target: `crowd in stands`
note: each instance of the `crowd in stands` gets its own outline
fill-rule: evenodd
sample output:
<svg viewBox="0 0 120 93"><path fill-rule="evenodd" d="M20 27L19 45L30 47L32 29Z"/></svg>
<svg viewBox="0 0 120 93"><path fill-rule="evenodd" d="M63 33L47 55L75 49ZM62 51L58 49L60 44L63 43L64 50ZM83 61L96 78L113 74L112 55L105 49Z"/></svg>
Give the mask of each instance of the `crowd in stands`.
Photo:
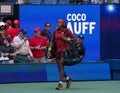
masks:
<svg viewBox="0 0 120 93"><path fill-rule="evenodd" d="M11 20L6 20L6 22L1 21L0 24L0 63L19 63L37 63L56 62L56 58L55 51L53 51L51 56L48 57L47 53L48 53L49 46L51 41L51 35L52 33L50 31L51 24L48 22L46 22L44 26L45 26L43 30L42 30L38 27L33 28L34 34L32 37L28 38L27 36L27 32L24 28L20 28L20 23L18 19L17 19L12 22ZM79 53L80 53L79 56L83 56L85 55L85 51L84 49L78 47L78 49ZM80 46L81 47L83 39L83 37L78 37L76 44L79 44ZM79 49L83 49L82 50L79 50ZM52 50L54 50L53 48Z"/></svg>
<svg viewBox="0 0 120 93"><path fill-rule="evenodd" d="M50 39L50 32L48 32L50 27L50 23L45 23L45 27L44 31L42 31L43 33L42 34L40 29L41 28L37 27L34 29L34 33L33 37L29 38L26 37L27 31L24 29L20 29L19 23L19 19L18 21L17 19L12 22L11 20L7 20L6 22L2 22L1 20L0 25L0 51L2 59L4 57L8 57L9 59L8 63L21 63L34 62L36 63L41 62L45 62L45 58L46 48L48 46Z"/></svg>
<svg viewBox="0 0 120 93"><path fill-rule="evenodd" d="M26 63L31 62L36 63L40 62L41 63L51 62L55 62L55 55L53 55L49 58L47 58L47 48L51 39L51 35L50 30L51 24L48 22L46 22L44 26L45 26L43 30L42 30L38 27L37 26L34 30L33 28L34 34L31 38L28 38L27 35L27 31L25 29L21 28L20 27L20 23L18 19L17 19L12 22L11 20L6 20L6 22L1 21L0 24L0 63L5 60L7 63ZM2 57L8 57L6 58L10 59L6 61L6 59Z"/></svg>
<svg viewBox="0 0 120 93"><path fill-rule="evenodd" d="M23 4L103 4L114 3L119 4L120 2L120 0L1 0L0 3L10 3Z"/></svg>

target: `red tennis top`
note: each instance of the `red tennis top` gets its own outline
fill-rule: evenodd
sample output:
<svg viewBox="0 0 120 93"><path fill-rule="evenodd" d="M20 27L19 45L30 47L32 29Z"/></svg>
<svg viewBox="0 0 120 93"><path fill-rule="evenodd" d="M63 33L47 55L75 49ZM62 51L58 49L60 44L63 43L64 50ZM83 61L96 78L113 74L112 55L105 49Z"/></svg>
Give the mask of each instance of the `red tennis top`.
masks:
<svg viewBox="0 0 120 93"><path fill-rule="evenodd" d="M75 36L71 31L71 30L64 28L60 31L61 30L56 30L54 31L51 39L51 43L54 44L55 40L56 42L57 52L64 51L65 49L69 49L69 45L68 41L66 41L61 37L67 37L65 38L69 37L73 40L76 41L76 37Z"/></svg>

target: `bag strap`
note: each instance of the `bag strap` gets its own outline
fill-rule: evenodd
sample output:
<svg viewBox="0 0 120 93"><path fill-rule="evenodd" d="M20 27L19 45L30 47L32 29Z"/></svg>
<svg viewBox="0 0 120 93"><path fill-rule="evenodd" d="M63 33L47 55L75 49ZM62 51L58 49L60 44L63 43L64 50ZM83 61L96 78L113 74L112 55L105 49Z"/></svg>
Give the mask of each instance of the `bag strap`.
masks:
<svg viewBox="0 0 120 93"><path fill-rule="evenodd" d="M66 36L68 30L67 28L64 32L64 36Z"/></svg>
<svg viewBox="0 0 120 93"><path fill-rule="evenodd" d="M64 32L64 36L66 36L68 30L67 28ZM66 43L67 45L67 41L65 41L65 48L67 46ZM70 46L70 43L69 44ZM65 50L66 50L67 49L65 49Z"/></svg>
<svg viewBox="0 0 120 93"><path fill-rule="evenodd" d="M54 40L52 41L56 42L55 36L56 32L56 29L53 33L53 36Z"/></svg>

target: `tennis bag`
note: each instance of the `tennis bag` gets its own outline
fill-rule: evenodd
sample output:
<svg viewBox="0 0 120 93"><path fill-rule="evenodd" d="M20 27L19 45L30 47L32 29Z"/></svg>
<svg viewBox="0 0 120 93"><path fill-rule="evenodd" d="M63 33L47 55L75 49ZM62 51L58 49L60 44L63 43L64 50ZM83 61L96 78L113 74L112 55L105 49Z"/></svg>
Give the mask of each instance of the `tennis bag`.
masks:
<svg viewBox="0 0 120 93"><path fill-rule="evenodd" d="M65 54L64 63L65 66L72 66L81 62L82 60L83 59L79 57L79 53L77 49L76 43L73 41L72 41L68 44L70 44L70 49L69 50L65 50Z"/></svg>

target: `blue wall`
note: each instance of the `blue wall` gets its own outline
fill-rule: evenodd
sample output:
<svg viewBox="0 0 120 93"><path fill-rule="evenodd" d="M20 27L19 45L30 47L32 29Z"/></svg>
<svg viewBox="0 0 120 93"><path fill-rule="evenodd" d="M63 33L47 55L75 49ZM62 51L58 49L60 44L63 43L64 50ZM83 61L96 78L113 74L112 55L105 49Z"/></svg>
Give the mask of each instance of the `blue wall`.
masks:
<svg viewBox="0 0 120 93"><path fill-rule="evenodd" d="M120 38L119 36L120 32L120 25L119 27L120 21L120 6L117 4L107 4L103 5L20 5L20 15L21 27L26 29L28 32L30 37L34 34L33 29L36 27L40 27L42 30L44 27L44 23L48 21L51 22L51 32L53 32L53 31L56 27L57 20L60 18L63 18L67 23L71 23L72 24L71 26L73 33L77 36L81 34L83 34L83 32L79 32L78 29L78 25L77 28L77 32L72 28L75 28L74 23L85 22L96 22L96 24L95 29L94 29L92 34L90 36L89 31L90 30L86 30L86 33L84 34L85 38L84 42L86 49L86 56L84 60L83 61L85 62L92 61L90 62L95 61L101 59L120 59L119 52L120 42L119 44ZM85 21L79 21L78 20L72 21L68 21L67 18L67 14L70 14L80 14L85 13L86 15L87 16ZM113 7L113 11L110 11L109 9L109 5L112 5ZM95 12L90 12L93 11Z"/></svg>
<svg viewBox="0 0 120 93"><path fill-rule="evenodd" d="M40 81L38 82L47 81L58 81L59 79L59 75L57 67L57 65L53 63L53 64L51 63L49 64L1 64L0 67L0 83L18 82L36 82ZM65 67L65 69L69 76L71 76L73 80L109 80L111 79L110 72L109 64L107 63L90 63L92 64L86 63L87 64L83 63L85 64L78 64L74 66L69 67Z"/></svg>
<svg viewBox="0 0 120 93"><path fill-rule="evenodd" d="M86 55L83 61L84 62L91 61L95 61L100 59L100 6L98 5L45 5L20 5L20 20L21 28L25 28L28 32L28 34L30 37L34 35L34 31L33 31L35 27L40 27L42 31L43 28L44 30L44 25L46 22L50 22L51 24L51 34L56 28L58 19L63 18L67 23L68 28L72 30L72 31L76 36L76 37L82 34L84 35L85 39L84 38L84 43L86 50ZM94 27L90 27L91 22L96 23L92 25ZM83 24L86 24L86 27L83 27ZM95 12L90 12L93 11ZM78 20L77 18L78 16Z"/></svg>
<svg viewBox="0 0 120 93"><path fill-rule="evenodd" d="M100 10L101 18L101 38L100 36L101 40L100 38L101 42L100 44L101 50L100 49L101 56L100 54L102 60L103 59L120 59L120 5L118 4L112 4L113 10L111 11L110 12L109 7L111 4L109 5L101 5L101 9L100 7L101 11Z"/></svg>

